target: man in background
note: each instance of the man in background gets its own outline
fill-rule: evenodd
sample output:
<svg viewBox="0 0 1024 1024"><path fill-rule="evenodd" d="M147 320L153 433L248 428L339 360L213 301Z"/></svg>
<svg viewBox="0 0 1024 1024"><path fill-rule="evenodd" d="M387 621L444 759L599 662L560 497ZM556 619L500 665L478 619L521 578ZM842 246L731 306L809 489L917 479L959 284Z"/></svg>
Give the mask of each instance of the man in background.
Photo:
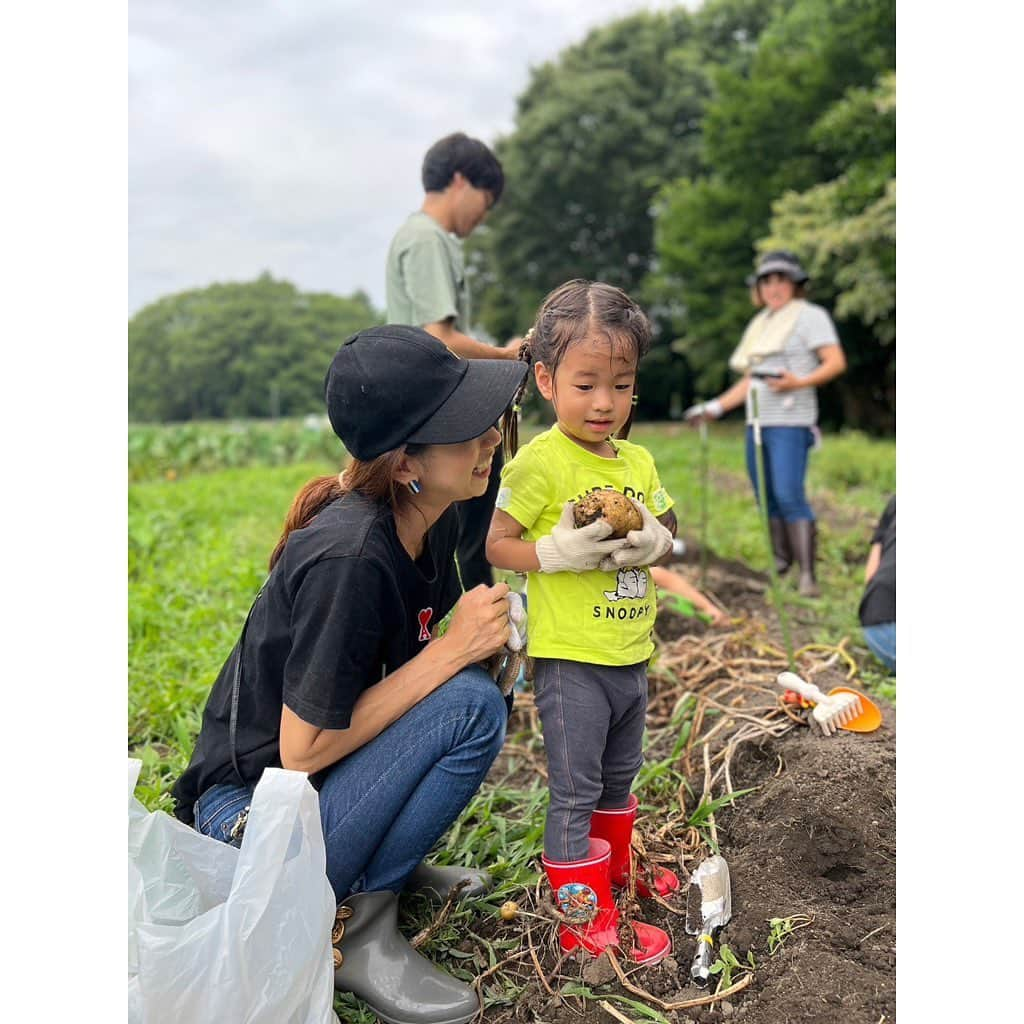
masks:
<svg viewBox="0 0 1024 1024"><path fill-rule="evenodd" d="M423 203L398 230L390 245L386 265L387 322L421 327L439 339L460 358L516 358L520 339L511 339L502 349L470 337L470 297L464 269L463 241L481 223L504 189L504 175L499 161L484 143L457 132L436 142L427 152L422 167ZM493 459L487 491L480 497L458 504L461 527L457 556L463 587L468 590L481 583L492 585L493 578L484 547L498 488L503 460L500 447Z"/></svg>

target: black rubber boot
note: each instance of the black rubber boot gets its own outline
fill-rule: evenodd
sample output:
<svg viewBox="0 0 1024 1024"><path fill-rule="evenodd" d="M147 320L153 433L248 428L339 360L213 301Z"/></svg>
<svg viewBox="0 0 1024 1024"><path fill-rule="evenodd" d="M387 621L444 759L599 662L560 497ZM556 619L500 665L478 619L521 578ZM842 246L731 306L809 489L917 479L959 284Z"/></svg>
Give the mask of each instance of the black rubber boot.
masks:
<svg viewBox="0 0 1024 1024"><path fill-rule="evenodd" d="M785 522L782 518L770 518L769 522L772 548L775 560L775 569L779 576L784 575L791 565L793 557Z"/></svg>
<svg viewBox="0 0 1024 1024"><path fill-rule="evenodd" d="M352 993L365 1002L380 1019L390 1024L467 1024L480 1009L479 997L472 988L447 974L413 949L397 928L397 894L385 890L351 895L339 906L332 938L335 966L335 989Z"/></svg>
<svg viewBox="0 0 1024 1024"><path fill-rule="evenodd" d="M460 898L476 897L486 893L492 888L492 878L487 872L471 868L454 866L438 866L422 861L407 878L404 888L405 892L421 894L433 900L445 901L452 888L464 880L468 880L470 884L460 891Z"/></svg>
<svg viewBox="0 0 1024 1024"><path fill-rule="evenodd" d="M802 596L815 597L821 595L815 577L816 543L816 524L814 520L799 520L785 523L791 548L800 569L798 591Z"/></svg>

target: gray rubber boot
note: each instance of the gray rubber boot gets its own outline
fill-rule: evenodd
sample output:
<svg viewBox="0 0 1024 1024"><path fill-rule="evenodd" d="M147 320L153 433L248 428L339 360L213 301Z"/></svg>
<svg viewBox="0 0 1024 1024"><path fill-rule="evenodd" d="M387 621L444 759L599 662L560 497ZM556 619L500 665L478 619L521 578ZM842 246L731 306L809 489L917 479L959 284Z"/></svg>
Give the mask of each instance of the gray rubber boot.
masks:
<svg viewBox="0 0 1024 1024"><path fill-rule="evenodd" d="M354 894L340 904L332 937L335 963L335 989L352 993L365 1002L380 1019L390 1024L466 1024L481 1009L478 997L473 988L450 976L414 950L397 928L397 894L385 890Z"/></svg>
<svg viewBox="0 0 1024 1024"><path fill-rule="evenodd" d="M769 521L771 541L774 555L776 572L780 575L784 575L791 565L793 557L785 522L782 518L770 518Z"/></svg>
<svg viewBox="0 0 1024 1024"><path fill-rule="evenodd" d="M468 880L470 884L460 891L460 898L475 897L485 894L492 888L493 880L487 872L471 868L454 866L439 866L423 861L413 871L406 880L404 892L423 894L432 900L445 901L451 889L464 880Z"/></svg>
<svg viewBox="0 0 1024 1024"><path fill-rule="evenodd" d="M800 569L798 591L802 596L815 597L820 595L815 576L816 544L816 523L812 520L799 520L786 523L790 545Z"/></svg>

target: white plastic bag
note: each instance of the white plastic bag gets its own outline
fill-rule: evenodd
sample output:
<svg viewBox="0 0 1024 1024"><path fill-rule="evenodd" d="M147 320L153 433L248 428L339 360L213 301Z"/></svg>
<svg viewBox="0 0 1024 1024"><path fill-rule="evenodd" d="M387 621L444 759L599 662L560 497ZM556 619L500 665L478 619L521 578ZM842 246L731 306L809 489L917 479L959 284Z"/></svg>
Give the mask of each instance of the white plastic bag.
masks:
<svg viewBox="0 0 1024 1024"><path fill-rule="evenodd" d="M333 1009L333 963L330 936L335 914L335 898L325 873L326 859L317 796L304 773L268 768L255 790L240 850L204 835L163 812L148 812L132 795L141 763L129 759L129 963L128 992L129 1024L207 1024L210 1020L248 1024L338 1024Z"/></svg>

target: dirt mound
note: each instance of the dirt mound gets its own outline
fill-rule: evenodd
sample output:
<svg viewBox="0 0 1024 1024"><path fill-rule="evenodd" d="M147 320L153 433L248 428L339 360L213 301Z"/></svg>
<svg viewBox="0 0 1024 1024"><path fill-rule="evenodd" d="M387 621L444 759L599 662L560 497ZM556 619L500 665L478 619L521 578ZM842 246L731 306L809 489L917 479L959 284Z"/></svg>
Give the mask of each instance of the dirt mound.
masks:
<svg viewBox="0 0 1024 1024"><path fill-rule="evenodd" d="M823 736L809 720L809 712L782 708L774 678L786 666L773 613L766 603L766 578L741 565L716 562L708 569L708 587L737 617L729 630L710 630L700 621L661 607L656 626L661 651L651 675L647 761L670 763L687 781L671 799L640 798L648 809L635 825L649 861L667 864L678 873L684 889L665 906L649 899L619 902L625 918L634 915L671 933L674 955L656 967L640 968L620 956L621 975L607 958L561 957L547 884L517 898L527 914L522 927L478 918L473 928L483 940L504 940L506 948L530 951L497 968L520 993L515 1003L487 1006L484 1022L538 1021L555 1024L604 1024L617 1019L784 1024L791 1021L889 1023L895 1019L895 717L892 707L879 700L884 722L875 733ZM718 935L716 951L727 945L740 965L704 990L690 983L690 967L697 941L684 927L688 876L711 851L715 841L731 869L732 919ZM518 758L531 749L537 761L519 768L524 788L544 770L541 738L528 694L520 696L510 729L527 730L511 744ZM813 650L798 656L798 670L824 690L849 682L850 660L844 650ZM746 789L754 790L716 808L712 818L690 824L700 802ZM709 1005L682 1005L713 995L718 983L735 991ZM507 753L494 767L494 777L514 785ZM508 943L520 927L520 942Z"/></svg>
<svg viewBox="0 0 1024 1024"><path fill-rule="evenodd" d="M757 791L735 803L719 827L720 844L731 869L734 915L720 938L738 951L754 950L758 965L752 984L737 998L735 1017L751 1024L787 1021L893 1021L895 1014L895 735L892 709L883 706L883 726L871 735L844 732L827 738L808 728L745 750L737 759L734 779L738 787L758 786ZM772 957L765 942L769 919L805 915L808 925L793 932Z"/></svg>

